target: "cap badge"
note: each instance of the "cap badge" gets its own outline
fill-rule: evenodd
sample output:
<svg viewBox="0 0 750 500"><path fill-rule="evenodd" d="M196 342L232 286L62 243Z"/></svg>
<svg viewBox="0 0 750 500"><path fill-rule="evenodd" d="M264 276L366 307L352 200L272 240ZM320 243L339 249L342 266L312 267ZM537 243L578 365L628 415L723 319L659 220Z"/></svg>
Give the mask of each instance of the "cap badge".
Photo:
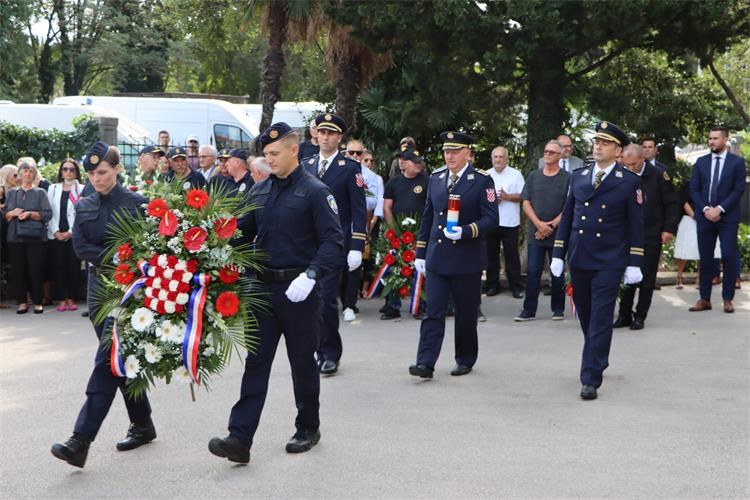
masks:
<svg viewBox="0 0 750 500"><path fill-rule="evenodd" d="M325 114L324 118L325 120L329 120L329 122L332 118L332 115L330 114Z"/></svg>
<svg viewBox="0 0 750 500"><path fill-rule="evenodd" d="M606 129L608 126L607 122L602 122L600 126L601 129Z"/></svg>
<svg viewBox="0 0 750 500"><path fill-rule="evenodd" d="M276 130L271 130L269 133L269 137L272 139L276 139L278 136L278 131Z"/></svg>
<svg viewBox="0 0 750 500"><path fill-rule="evenodd" d="M453 139L454 138L454 134L451 132L450 132L445 136L449 139Z"/></svg>
<svg viewBox="0 0 750 500"><path fill-rule="evenodd" d="M99 156L94 154L90 156L89 161L92 165L96 165L99 161Z"/></svg>

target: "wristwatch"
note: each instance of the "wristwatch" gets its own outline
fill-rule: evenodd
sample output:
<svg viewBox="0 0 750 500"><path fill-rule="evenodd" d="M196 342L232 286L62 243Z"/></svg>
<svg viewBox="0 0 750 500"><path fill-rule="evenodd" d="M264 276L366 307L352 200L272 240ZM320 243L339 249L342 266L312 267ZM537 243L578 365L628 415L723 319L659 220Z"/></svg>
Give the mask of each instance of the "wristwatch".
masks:
<svg viewBox="0 0 750 500"><path fill-rule="evenodd" d="M313 269L312 268L308 268L305 272L305 274L308 278L313 280L317 280L318 276L317 272Z"/></svg>

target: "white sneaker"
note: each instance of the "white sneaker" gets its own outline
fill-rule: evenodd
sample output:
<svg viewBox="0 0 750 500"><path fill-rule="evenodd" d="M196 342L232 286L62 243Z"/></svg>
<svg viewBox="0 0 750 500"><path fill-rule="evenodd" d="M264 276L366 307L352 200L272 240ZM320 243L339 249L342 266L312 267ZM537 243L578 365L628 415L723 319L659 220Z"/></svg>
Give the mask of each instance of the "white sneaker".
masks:
<svg viewBox="0 0 750 500"><path fill-rule="evenodd" d="M343 320L349 322L353 321L356 319L356 315L352 308L346 308L343 312Z"/></svg>

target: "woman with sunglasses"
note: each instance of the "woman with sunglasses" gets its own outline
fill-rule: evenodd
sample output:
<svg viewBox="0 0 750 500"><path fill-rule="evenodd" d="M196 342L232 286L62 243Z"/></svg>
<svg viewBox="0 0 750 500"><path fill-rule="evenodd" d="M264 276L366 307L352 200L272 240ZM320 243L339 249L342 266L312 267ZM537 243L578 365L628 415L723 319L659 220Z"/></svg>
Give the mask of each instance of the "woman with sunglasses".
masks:
<svg viewBox="0 0 750 500"><path fill-rule="evenodd" d="M72 232L75 216L75 205L81 197L83 188L80 171L77 163L74 159L68 158L61 163L57 175L57 182L48 188L48 197L52 211L52 217L47 226L48 248L48 253L52 266L53 297L58 301L57 311L73 311L77 310L76 302L80 277L80 261L75 254L73 247Z"/></svg>

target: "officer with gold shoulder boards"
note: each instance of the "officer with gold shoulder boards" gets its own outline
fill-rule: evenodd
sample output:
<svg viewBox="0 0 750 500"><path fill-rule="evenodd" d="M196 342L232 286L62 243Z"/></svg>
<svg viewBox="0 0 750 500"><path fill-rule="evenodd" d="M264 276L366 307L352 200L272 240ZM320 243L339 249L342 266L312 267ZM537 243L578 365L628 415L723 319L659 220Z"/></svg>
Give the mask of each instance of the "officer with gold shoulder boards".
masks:
<svg viewBox="0 0 750 500"><path fill-rule="evenodd" d="M573 290L573 298L583 331L584 341L580 378L582 385L581 398L588 400L597 399L597 390L601 384L604 370L608 367L608 358L611 345L614 309L623 272L625 285L639 283L642 279L641 266L643 259L643 201L640 178L615 161L629 143L627 135L618 127L608 122L597 123L593 149L594 165L576 169L571 176L570 187L554 245L551 271L554 276L562 276L563 260L567 254Z"/></svg>
<svg viewBox="0 0 750 500"><path fill-rule="evenodd" d="M477 325L481 286L481 275L487 264L485 234L499 225L494 182L488 173L474 168L470 161L473 138L462 132L444 132L441 136L446 165L434 171L429 180L427 198L418 238L415 266L418 271L427 273L427 310L420 329L420 337L416 364L409 366L409 374L423 378L432 378L445 333L445 318L450 295L455 299L455 366L450 375L459 376L472 372L478 353ZM447 226L449 201L451 194L461 197L457 224L449 230Z"/></svg>

